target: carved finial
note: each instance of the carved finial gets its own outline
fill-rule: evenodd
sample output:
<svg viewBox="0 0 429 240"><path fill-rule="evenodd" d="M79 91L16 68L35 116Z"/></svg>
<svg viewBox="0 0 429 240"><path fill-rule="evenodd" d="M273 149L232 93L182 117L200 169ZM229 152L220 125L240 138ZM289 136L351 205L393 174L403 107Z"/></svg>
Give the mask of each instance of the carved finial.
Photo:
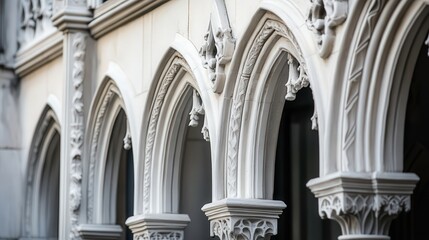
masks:
<svg viewBox="0 0 429 240"><path fill-rule="evenodd" d="M197 115L204 115L204 109L198 93L194 88L193 93L193 104L191 112L189 113L190 117L190 121L189 126L194 127L198 126L199 116Z"/></svg>
<svg viewBox="0 0 429 240"><path fill-rule="evenodd" d="M193 104L191 112L189 113L190 117L190 121L189 126L193 127L197 127L199 123L200 116L205 114L204 105L203 107L202 101L197 91L194 88L193 93ZM203 134L203 138L207 141L210 141L209 132L207 125L207 120L205 115L204 117L204 124L202 128L201 133Z"/></svg>
<svg viewBox="0 0 429 240"><path fill-rule="evenodd" d="M130 150L132 146L132 142L131 137L129 124L127 119L126 123L127 121L126 132L124 139L123 137L123 141L124 145L123 146L125 150Z"/></svg>
<svg viewBox="0 0 429 240"><path fill-rule="evenodd" d="M312 130L316 130L317 132L318 128L318 115L316 109L315 109L312 117L311 118L312 126Z"/></svg>
<svg viewBox="0 0 429 240"><path fill-rule="evenodd" d="M429 33L427 37L427 38L425 42L425 43L428 47L428 58L429 56Z"/></svg>
<svg viewBox="0 0 429 240"><path fill-rule="evenodd" d="M340 25L346 20L348 13L348 0L310 0L312 4L308 15L307 22L307 27L318 35L317 43L319 50L319 55L323 58L329 57L332 51L334 43L335 37L335 28Z"/></svg>
<svg viewBox="0 0 429 240"><path fill-rule="evenodd" d="M288 80L285 86L287 87L287 91L286 100L291 101L295 100L297 92L304 87L308 87L309 83L307 75L304 68L301 64L300 66L298 62L291 54L288 54L289 74Z"/></svg>

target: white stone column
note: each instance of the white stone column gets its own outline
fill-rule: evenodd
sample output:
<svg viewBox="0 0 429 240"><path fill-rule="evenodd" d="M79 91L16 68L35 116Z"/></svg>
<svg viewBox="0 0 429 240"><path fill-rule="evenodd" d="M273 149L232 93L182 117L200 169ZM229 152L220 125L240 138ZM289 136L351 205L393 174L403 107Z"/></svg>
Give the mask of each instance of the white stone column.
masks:
<svg viewBox="0 0 429 240"><path fill-rule="evenodd" d="M135 240L184 240L184 230L190 221L189 216L185 214L145 214L141 215L133 216L127 219L126 224L131 230L134 236Z"/></svg>
<svg viewBox="0 0 429 240"><path fill-rule="evenodd" d="M228 198L213 203L207 204L202 208L210 222L210 226L211 236L217 236L221 240L255 240L270 239L271 236L277 234L277 220L282 211L286 206L282 201L255 199L248 199Z"/></svg>
<svg viewBox="0 0 429 240"><path fill-rule="evenodd" d="M339 236L338 240L387 240L391 238L388 235L391 221L397 217L399 213L409 211L411 207L410 197L419 178L414 173L382 173L378 172L370 173L361 173L339 172L319 178L310 180L307 185L318 199L319 205L319 213L322 218L328 218L337 221L341 227L343 236Z"/></svg>
<svg viewBox="0 0 429 240"><path fill-rule="evenodd" d="M85 99L86 91L85 86L89 86L88 82L92 80L87 77L90 70L88 57L92 54L87 52L93 48L89 46L91 38L87 30L89 21L91 20L91 12L87 9L86 0L64 0L55 2L55 6L56 12L52 18L54 25L64 34L63 53L63 60L65 72L65 79L64 98L62 103L63 107L61 137L60 195L60 208L59 239L79 239L78 227L80 215L81 198L82 164L83 142L85 134L85 118L89 108L88 99Z"/></svg>

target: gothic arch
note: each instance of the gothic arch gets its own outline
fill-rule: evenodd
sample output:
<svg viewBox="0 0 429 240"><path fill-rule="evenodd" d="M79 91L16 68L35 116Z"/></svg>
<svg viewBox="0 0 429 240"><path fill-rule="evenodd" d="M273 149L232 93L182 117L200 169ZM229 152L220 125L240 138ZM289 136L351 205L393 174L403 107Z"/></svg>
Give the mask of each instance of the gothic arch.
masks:
<svg viewBox="0 0 429 240"><path fill-rule="evenodd" d="M185 51L183 55L175 51L169 51L161 65L158 76L151 86L151 91L148 97L150 103L146 106L142 130L143 153L144 165L142 170L143 174L142 184L143 188L143 207L142 212L146 214L155 213L178 213L178 185L179 170L178 166L181 154L184 137L183 122L187 121L188 117L185 111L190 109L190 104L196 104L205 109L204 117L202 112L198 113L199 121L205 121L204 132L209 134L211 148L216 138L214 124L211 119L213 117L208 93L209 89L205 82L204 74L198 70L201 64L189 55L189 51ZM178 42L187 45L186 40L179 38L173 46L177 49L181 49ZM192 95L196 102L189 102ZM212 150L212 159L214 154Z"/></svg>
<svg viewBox="0 0 429 240"><path fill-rule="evenodd" d="M277 135L276 128L279 124L281 112L285 95L288 99L293 100L297 91L301 88L311 85L316 107L322 109L323 105L319 90L321 85L313 72L309 72L305 56L296 37L299 33L295 34L284 21L275 15L262 11L254 17L259 21L251 28L252 33L247 41L242 42L250 42L245 48L240 64L239 75L230 77L236 79L235 86L230 85L228 90L234 89L229 124L228 144L226 169L227 175L227 197L262 198L269 198L272 193L272 182L269 178L274 169L274 150ZM289 64L291 66L288 71L292 75L286 86L282 86L278 80L282 67ZM322 113L319 117L320 127L320 134L318 138L322 138L324 131ZM282 97L279 97L280 89L284 88ZM324 151L322 146L320 152Z"/></svg>
<svg viewBox="0 0 429 240"><path fill-rule="evenodd" d="M130 122L131 122L128 109L131 108L130 101L123 97L122 90L128 90L124 76L120 70L116 65L111 64L105 78L100 85L97 91L91 106L90 117L87 126L89 133L86 140L87 144L86 155L88 160L84 164L83 192L85 201L83 203L85 222L79 228L80 234L85 237L93 237L95 233L100 234L104 237L119 237L122 231L120 226L114 225L116 220L116 197L119 162L123 160L121 149L130 150L132 155L131 139L135 139L132 130ZM114 147L115 149L113 155L111 152Z"/></svg>
<svg viewBox="0 0 429 240"><path fill-rule="evenodd" d="M29 158L26 176L26 186L24 236L46 238L53 238L58 236L58 228L55 227L58 222L59 207L59 183L60 161L59 157L60 145L60 127L57 116L53 109L48 104L44 109L36 126L30 149Z"/></svg>

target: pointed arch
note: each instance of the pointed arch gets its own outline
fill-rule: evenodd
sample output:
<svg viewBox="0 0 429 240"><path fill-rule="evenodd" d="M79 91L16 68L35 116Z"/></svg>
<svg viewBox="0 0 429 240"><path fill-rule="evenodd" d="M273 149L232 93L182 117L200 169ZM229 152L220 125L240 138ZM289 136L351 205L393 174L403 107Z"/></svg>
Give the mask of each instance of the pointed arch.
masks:
<svg viewBox="0 0 429 240"><path fill-rule="evenodd" d="M179 192L178 179L180 175L179 166L186 132L183 126L188 118L187 112L191 107L192 103L191 99L192 95L196 96L204 110L205 114L197 114L201 122L205 116L206 126L209 133L210 143L212 147L216 139L215 125L212 121L213 111L211 105L210 97L208 93L211 89L207 85L207 80L202 72L203 68L199 59L198 54L193 46L181 36L177 36L173 48L183 51L183 55L177 51L171 50L167 53L153 82L148 95L148 103L144 112L142 131L142 151L141 155L144 162L139 169L143 174L143 178L139 180L143 190L141 197L143 203L141 213L147 214L152 213L177 213Z"/></svg>
<svg viewBox="0 0 429 240"><path fill-rule="evenodd" d="M133 215L133 209L127 209L134 204L134 185L135 180L134 155L131 141L136 139L133 130L133 121L129 115L133 106L130 97L134 95L126 77L116 64L110 63L108 70L95 95L90 110L90 115L87 127L89 131L87 136L85 154L88 160L84 163L83 192L85 201L83 203L84 220L79 227L79 232L84 239L91 239L95 236L109 238L120 237L126 231L125 224L125 219L120 220L122 212L118 212L118 204L125 204L126 214ZM127 198L119 200L118 193L123 187L132 189L125 191ZM128 175L132 177L126 178L122 178Z"/></svg>
<svg viewBox="0 0 429 240"><path fill-rule="evenodd" d="M25 217L25 223L24 236L35 238L53 238L58 237L59 199L59 185L60 163L60 125L55 111L48 105L43 110L35 129L30 149L29 158L26 174Z"/></svg>
<svg viewBox="0 0 429 240"><path fill-rule="evenodd" d="M301 45L306 43L305 36L302 36L294 21L285 22L277 16L265 10L260 10L255 16L249 29L252 33L248 33L249 38L241 42L238 51L244 51L240 60L235 59L234 64L239 64L239 69L231 71L239 75L231 75L228 84L229 91L233 91L232 96L232 104L230 112L226 167L227 177L227 197L264 198L270 198L272 190L272 180L268 180L274 171L274 159L275 145L278 127L285 95L290 100L294 99L294 94L301 88L310 85L313 93L316 111L321 113L318 118L319 126L319 138L322 139L325 131L324 124L324 105L320 90L321 86L314 69L310 70L307 64L308 57L302 51ZM282 74L289 74L291 81L282 81L283 87L277 79L284 80L279 77L284 65L289 65L288 70ZM279 99L276 92L283 88L284 95ZM323 157L323 145L319 149ZM298 42L298 36L305 40ZM242 46L243 42L249 42L246 46ZM273 99L277 95L277 100Z"/></svg>

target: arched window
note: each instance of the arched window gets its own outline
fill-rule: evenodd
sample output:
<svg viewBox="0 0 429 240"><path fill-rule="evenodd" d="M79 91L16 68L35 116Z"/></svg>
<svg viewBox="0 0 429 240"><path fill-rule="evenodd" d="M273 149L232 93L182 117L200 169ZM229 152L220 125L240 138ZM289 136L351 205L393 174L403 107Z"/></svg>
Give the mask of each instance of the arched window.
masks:
<svg viewBox="0 0 429 240"><path fill-rule="evenodd" d="M319 172L319 151L318 132L311 129L312 127L311 119L314 109L314 104L310 88L303 88L297 95L296 100L289 102L285 102L280 123L278 137L275 164L274 190L273 199L284 201L288 206L281 216L278 223L278 234L271 239L292 240L316 240L335 239L341 234L339 226L335 222L328 220L323 220L319 217L317 200L306 186L306 184L309 180L318 176Z"/></svg>
<svg viewBox="0 0 429 240"><path fill-rule="evenodd" d="M188 126L189 121L184 122L186 125L180 127L186 128L185 133L185 140L183 148L183 152L181 165L180 188L179 213L186 214L190 217L191 221L185 229L184 234L186 239L210 239L210 227L207 218L201 208L204 204L211 202L211 187L212 183L211 178L211 155L209 142L205 141L201 132L204 121L201 116L200 119L195 127ZM188 106L186 113L191 112L190 104L188 102ZM188 99L191 103L191 98ZM187 113L186 116L189 120Z"/></svg>
<svg viewBox="0 0 429 240"><path fill-rule="evenodd" d="M25 226L23 235L30 238L47 239L58 239L59 207L60 163L60 128L55 114L50 107L46 107L37 125L30 150L27 174L27 185L25 211Z"/></svg>
<svg viewBox="0 0 429 240"><path fill-rule="evenodd" d="M103 205L110 210L103 214L103 223L116 224L122 227L121 239L132 239L132 234L125 224L127 218L133 215L133 204L134 196L133 192L134 184L133 161L132 149L124 149L123 139L126 135L127 127L125 113L121 109L117 116L113 126L109 141L107 157L104 175Z"/></svg>

